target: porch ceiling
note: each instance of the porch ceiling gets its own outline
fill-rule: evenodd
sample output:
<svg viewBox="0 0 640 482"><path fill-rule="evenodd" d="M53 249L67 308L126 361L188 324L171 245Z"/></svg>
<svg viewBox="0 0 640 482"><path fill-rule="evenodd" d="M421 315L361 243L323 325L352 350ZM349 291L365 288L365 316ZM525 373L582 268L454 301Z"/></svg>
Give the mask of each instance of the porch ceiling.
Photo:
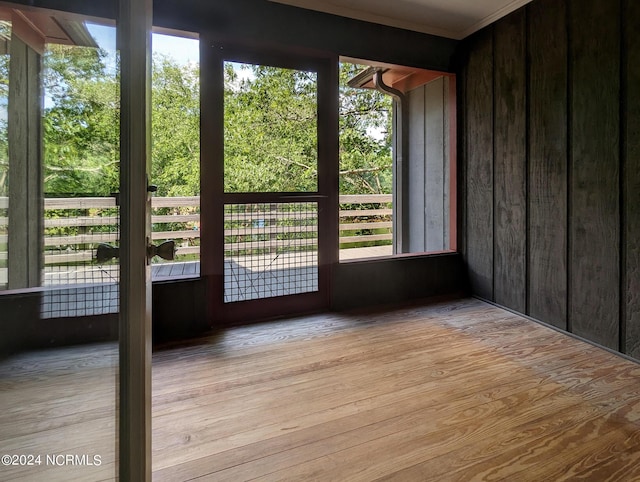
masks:
<svg viewBox="0 0 640 482"><path fill-rule="evenodd" d="M97 48L98 46L87 29L83 21L74 15L50 11L43 11L35 9L15 9L0 5L0 22L11 22L13 31L33 48L42 53L43 45L48 43L85 46Z"/></svg>
<svg viewBox="0 0 640 482"><path fill-rule="evenodd" d="M269 0L276 2L342 16L455 39L461 39L515 10L532 0L362 0Z"/></svg>

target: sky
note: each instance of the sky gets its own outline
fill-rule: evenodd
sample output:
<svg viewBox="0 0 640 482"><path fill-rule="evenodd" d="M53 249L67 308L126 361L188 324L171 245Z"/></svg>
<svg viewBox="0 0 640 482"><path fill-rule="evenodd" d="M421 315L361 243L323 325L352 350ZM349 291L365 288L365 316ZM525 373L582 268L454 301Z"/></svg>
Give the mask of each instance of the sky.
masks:
<svg viewBox="0 0 640 482"><path fill-rule="evenodd" d="M152 36L152 47L153 53L160 53L172 57L175 61L181 65L199 62L199 41L195 39L173 36L158 34L153 33ZM87 21L86 26L96 43L107 52L107 56L105 60L107 67L115 68L115 61L116 31L115 27L89 23ZM0 120L6 120L7 116L6 107L6 99L0 99ZM54 104L45 91L44 102L45 109L50 107Z"/></svg>
<svg viewBox="0 0 640 482"><path fill-rule="evenodd" d="M172 58L181 65L199 63L199 41L196 39L167 35L154 33L152 36L152 49L153 53L160 53L168 56ZM110 52L115 52L115 27L87 23L87 27L93 37L99 46ZM254 77L251 71L243 67L238 63L232 63L240 79L250 79Z"/></svg>
<svg viewBox="0 0 640 482"><path fill-rule="evenodd" d="M174 59L178 64L183 65L199 63L199 40L190 38L154 33L152 35L152 52L162 54ZM86 26L92 36L98 45L107 51L107 57L105 60L108 66L115 67L115 60L114 56L116 44L116 29L112 26L96 24L87 22ZM250 69L243 68L242 64L231 62L240 79L252 79L254 76ZM45 105L48 101L45 97Z"/></svg>
<svg viewBox="0 0 640 482"><path fill-rule="evenodd" d="M180 64L197 63L199 60L199 41L195 39L153 33L152 36L152 49L154 53L158 52L173 58ZM115 52L115 42L116 31L114 27L87 23L87 28L98 44L101 47L110 52Z"/></svg>

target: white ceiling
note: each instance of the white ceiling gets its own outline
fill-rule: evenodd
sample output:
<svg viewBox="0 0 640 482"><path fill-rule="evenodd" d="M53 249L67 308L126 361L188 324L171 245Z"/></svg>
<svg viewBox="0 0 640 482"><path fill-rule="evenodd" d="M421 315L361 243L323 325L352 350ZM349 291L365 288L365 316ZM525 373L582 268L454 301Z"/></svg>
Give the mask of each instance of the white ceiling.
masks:
<svg viewBox="0 0 640 482"><path fill-rule="evenodd" d="M455 39L461 39L515 10L532 0L270 0L276 2L342 16Z"/></svg>

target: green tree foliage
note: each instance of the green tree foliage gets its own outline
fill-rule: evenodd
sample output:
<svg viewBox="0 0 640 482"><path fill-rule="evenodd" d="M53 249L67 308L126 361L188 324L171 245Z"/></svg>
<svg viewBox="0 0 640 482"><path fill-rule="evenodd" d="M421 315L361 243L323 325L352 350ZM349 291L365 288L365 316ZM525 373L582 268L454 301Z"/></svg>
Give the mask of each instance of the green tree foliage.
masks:
<svg viewBox="0 0 640 482"><path fill-rule="evenodd" d="M314 191L317 187L317 85L315 73L272 67L226 63L225 69L225 190L232 192L263 191ZM45 192L52 194L78 193L105 196L119 189L119 83L117 59L103 50L55 45L51 45L46 54L44 79L46 96L44 124L45 154ZM152 181L159 186L158 196L191 196L200 193L199 67L194 64L183 65L168 57L156 54L153 58L152 96ZM377 91L346 88L346 81L362 68L352 64L340 64L340 187L342 193L391 193L391 100Z"/></svg>
<svg viewBox="0 0 640 482"><path fill-rule="evenodd" d="M317 94L315 73L271 67L227 63L225 70L225 190L231 192L270 191L290 192L297 191L313 191L317 189Z"/></svg>
<svg viewBox="0 0 640 482"><path fill-rule="evenodd" d="M232 192L255 191L314 191L317 187L317 86L315 73L270 67L227 63L225 69L225 189ZM352 64L342 63L340 71L340 193L391 193L391 99L373 90L352 89L346 86L347 81L363 67Z"/></svg>
<svg viewBox="0 0 640 482"><path fill-rule="evenodd" d="M45 55L44 85L47 103L44 114L45 192L57 195L83 194L94 195L108 195L119 190L119 65L109 66L109 55L103 50L51 44ZM195 195L199 193L199 68L191 65L180 66L175 61L157 54L153 60L153 102L152 109L153 181L159 185L158 196Z"/></svg>
<svg viewBox="0 0 640 482"><path fill-rule="evenodd" d="M0 54L0 196L8 196L8 146L7 117L8 95L9 71L9 56L7 52ZM0 21L0 42L8 43L11 37L11 24L5 21Z"/></svg>
<svg viewBox="0 0 640 482"><path fill-rule="evenodd" d="M362 66L343 62L340 66L340 124L340 193L345 194L383 193L388 194L392 192L392 134L391 121L392 101L390 97L374 90L349 88L346 82L362 70Z"/></svg>
<svg viewBox="0 0 640 482"><path fill-rule="evenodd" d="M157 54L153 57L152 96L152 180L159 186L157 196L192 196L200 193L200 170L199 166L200 146L199 124L200 118L199 95L199 66L189 64L180 66L173 59Z"/></svg>
<svg viewBox="0 0 640 482"><path fill-rule="evenodd" d="M80 193L94 195L107 195L118 190L119 128L119 81L116 68L109 68L106 62L107 54L104 50L51 44L44 55L44 86L46 94L44 117L44 175L45 193L66 194Z"/></svg>

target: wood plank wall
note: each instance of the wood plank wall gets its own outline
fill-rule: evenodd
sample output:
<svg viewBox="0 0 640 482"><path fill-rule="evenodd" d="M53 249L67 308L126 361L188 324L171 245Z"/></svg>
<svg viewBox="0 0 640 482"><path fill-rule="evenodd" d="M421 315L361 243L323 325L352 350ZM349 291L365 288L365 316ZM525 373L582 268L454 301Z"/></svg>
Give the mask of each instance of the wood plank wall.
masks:
<svg viewBox="0 0 640 482"><path fill-rule="evenodd" d="M494 177L494 297L496 302L522 312L526 310L526 281L524 276L526 268L526 84L525 49L525 11L521 10L496 25L494 32L494 97L494 143L493 147Z"/></svg>
<svg viewBox="0 0 640 482"><path fill-rule="evenodd" d="M551 0L533 2L528 9L528 47L529 52L528 99L529 117L528 144L528 190L529 202L528 231L529 289L528 293L529 313L532 317L548 322L562 329L567 329L567 231L567 117L568 107L567 103L568 47L566 24L566 3Z"/></svg>
<svg viewBox="0 0 640 482"><path fill-rule="evenodd" d="M640 3L636 0L624 0L623 5L623 42L622 49L625 54L622 59L622 74L623 97L622 108L622 149L623 164L622 168L623 209L623 279L622 288L625 292L623 296L623 346L626 352L640 358L640 37L637 32L640 24Z"/></svg>
<svg viewBox="0 0 640 482"><path fill-rule="evenodd" d="M461 126L463 134L461 159L465 185L463 251L473 294L640 359L640 116L640 42L635 33L640 22L640 3L629 0L536 0L463 41L458 71Z"/></svg>
<svg viewBox="0 0 640 482"><path fill-rule="evenodd" d="M469 275L469 281L472 291L483 298L494 299L493 273L494 269L494 241L493 237L494 231L493 207L494 199L493 145L494 141L493 88L493 52L492 29L486 29L475 37L475 42L471 43L466 72L466 79L459 85L464 85L466 129L464 133L466 139L464 152L466 185L466 230L465 249Z"/></svg>
<svg viewBox="0 0 640 482"><path fill-rule="evenodd" d="M619 203L620 67L620 8L618 2L595 0L572 0L569 5L570 59L569 63L572 94L570 98L570 203L569 257L570 261L569 321L573 332L611 348L618 348L620 223Z"/></svg>

